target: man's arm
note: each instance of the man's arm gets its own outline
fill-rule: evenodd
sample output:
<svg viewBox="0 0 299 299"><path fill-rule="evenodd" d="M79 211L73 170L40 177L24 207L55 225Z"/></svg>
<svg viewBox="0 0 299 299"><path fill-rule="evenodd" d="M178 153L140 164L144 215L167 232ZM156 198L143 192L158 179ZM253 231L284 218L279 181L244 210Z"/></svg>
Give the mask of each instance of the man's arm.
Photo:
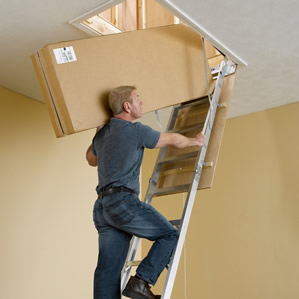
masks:
<svg viewBox="0 0 299 299"><path fill-rule="evenodd" d="M178 148L182 148L194 146L202 147L205 143L206 139L206 136L201 132L193 138L186 137L180 134L176 133L161 133L160 136L159 140L155 148L161 148L169 145Z"/></svg>
<svg viewBox="0 0 299 299"><path fill-rule="evenodd" d="M92 149L92 143L88 148L86 152L86 160L87 160L89 165L94 167L97 166L97 159L96 155L93 154ZM97 133L103 126L99 126L98 128L97 126L96 133Z"/></svg>
<svg viewBox="0 0 299 299"><path fill-rule="evenodd" d="M92 149L92 145L90 145L87 150L86 155L86 160L87 160L89 165L92 166L97 166L97 157L93 154Z"/></svg>

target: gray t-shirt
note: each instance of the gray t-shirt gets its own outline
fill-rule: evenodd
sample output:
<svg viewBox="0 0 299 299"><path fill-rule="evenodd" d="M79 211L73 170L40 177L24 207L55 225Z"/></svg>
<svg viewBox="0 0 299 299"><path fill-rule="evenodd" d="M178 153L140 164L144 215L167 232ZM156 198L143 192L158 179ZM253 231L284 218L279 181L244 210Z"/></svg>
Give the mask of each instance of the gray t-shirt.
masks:
<svg viewBox="0 0 299 299"><path fill-rule="evenodd" d="M160 132L156 131L149 127L137 122L134 123L116 118L112 118L109 123L98 131L93 140L92 152L97 156L98 168L98 181L97 192L101 191L102 188L124 186L133 190L138 194L140 190L139 178L140 172L140 168L143 158L144 148L154 148L156 145L160 137Z"/></svg>

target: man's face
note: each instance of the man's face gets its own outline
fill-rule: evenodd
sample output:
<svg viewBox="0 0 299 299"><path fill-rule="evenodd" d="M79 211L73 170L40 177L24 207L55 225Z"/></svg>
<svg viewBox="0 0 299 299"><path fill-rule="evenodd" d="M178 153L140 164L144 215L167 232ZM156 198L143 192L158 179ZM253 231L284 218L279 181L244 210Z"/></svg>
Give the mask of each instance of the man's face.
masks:
<svg viewBox="0 0 299 299"><path fill-rule="evenodd" d="M141 117L142 115L142 102L139 98L139 96L137 90L134 90L132 93L132 97L131 110L131 115L136 119Z"/></svg>

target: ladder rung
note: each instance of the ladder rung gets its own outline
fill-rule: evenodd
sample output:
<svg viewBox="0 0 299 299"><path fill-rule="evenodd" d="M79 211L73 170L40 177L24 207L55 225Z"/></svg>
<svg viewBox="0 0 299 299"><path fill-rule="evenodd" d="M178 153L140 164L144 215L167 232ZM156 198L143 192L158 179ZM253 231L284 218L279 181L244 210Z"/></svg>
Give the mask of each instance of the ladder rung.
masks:
<svg viewBox="0 0 299 299"><path fill-rule="evenodd" d="M177 219L179 220L170 220L169 222L174 226L178 228L181 224L181 219Z"/></svg>
<svg viewBox="0 0 299 299"><path fill-rule="evenodd" d="M134 267L135 266L140 266L138 265L142 262L138 260L133 260L135 261L128 261L126 264L126 266Z"/></svg>
<svg viewBox="0 0 299 299"><path fill-rule="evenodd" d="M177 120L182 120L186 118L195 117L197 116L198 118L200 115L204 115L207 114L210 107L208 105L204 108L206 109L195 110L191 111L190 110L185 112L186 113L181 113L177 118Z"/></svg>
<svg viewBox="0 0 299 299"><path fill-rule="evenodd" d="M180 185L172 187L163 188L157 189L150 195L154 196L158 196L171 194L175 193L186 192L188 191L190 185L188 184L184 184L186 185Z"/></svg>
<svg viewBox="0 0 299 299"><path fill-rule="evenodd" d="M201 128L203 128L204 124L205 123L202 123L192 126L180 129L180 128L178 129L174 129L166 132L171 133L185 133Z"/></svg>
<svg viewBox="0 0 299 299"><path fill-rule="evenodd" d="M161 171L160 176L161 177L172 175L179 175L189 173L189 174L195 172L194 166L190 166L192 167L181 167L167 170Z"/></svg>
<svg viewBox="0 0 299 299"><path fill-rule="evenodd" d="M194 106L204 104L208 102L209 102L209 101L208 97L203 97L205 98L202 98L194 100L187 102L182 103L181 105L177 106L177 110L178 109L180 110L185 108Z"/></svg>
<svg viewBox="0 0 299 299"><path fill-rule="evenodd" d="M198 155L199 151L195 151L187 153L186 153L179 155L167 157L159 160L158 161L159 164L163 164L178 161L185 160L187 159L196 157Z"/></svg>

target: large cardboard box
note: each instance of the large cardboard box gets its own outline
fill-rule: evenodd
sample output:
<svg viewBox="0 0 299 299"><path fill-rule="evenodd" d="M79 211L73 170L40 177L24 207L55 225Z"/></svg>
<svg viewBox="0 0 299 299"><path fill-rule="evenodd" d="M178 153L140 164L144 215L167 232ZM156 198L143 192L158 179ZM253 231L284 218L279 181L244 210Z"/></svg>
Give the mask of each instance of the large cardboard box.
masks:
<svg viewBox="0 0 299 299"><path fill-rule="evenodd" d="M122 85L135 85L143 102L143 109L144 113L208 95L205 76L203 49L201 37L191 29L184 25L172 25L168 26L143 30L57 43L45 46L32 56L34 67L46 102L55 132L58 137L97 127L105 123L110 116L107 106L107 95L112 88ZM208 77L211 92L214 87L214 82L209 72Z"/></svg>

